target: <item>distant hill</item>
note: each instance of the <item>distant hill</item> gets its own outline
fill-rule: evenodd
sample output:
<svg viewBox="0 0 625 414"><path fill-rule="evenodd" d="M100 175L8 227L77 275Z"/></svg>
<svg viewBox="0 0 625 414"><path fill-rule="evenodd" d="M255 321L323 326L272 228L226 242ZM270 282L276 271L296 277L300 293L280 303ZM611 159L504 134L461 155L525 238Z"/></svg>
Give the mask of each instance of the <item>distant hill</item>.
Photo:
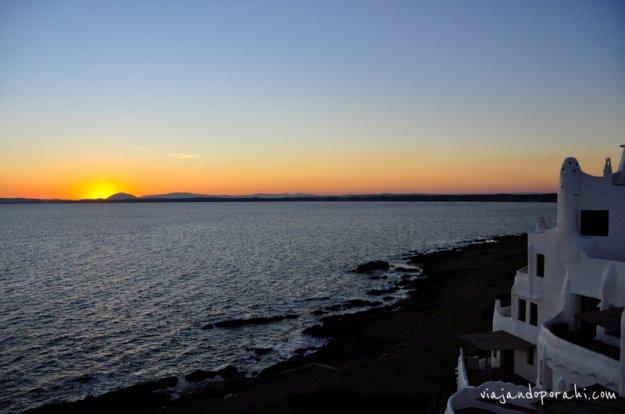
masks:
<svg viewBox="0 0 625 414"><path fill-rule="evenodd" d="M267 194L263 193L239 196L217 195L206 195L191 193L172 193L156 195L150 195L139 197L125 193L117 193L105 199L91 200L51 200L16 198L0 198L0 204L41 203L87 203L110 202L128 203L153 202L266 202L289 201L400 201L445 202L557 202L557 193L489 194L375 194L353 195L313 195L300 193L296 194Z"/></svg>
<svg viewBox="0 0 625 414"><path fill-rule="evenodd" d="M246 197L269 198L296 198L309 197L307 198L314 197L319 197L312 194L304 193L254 193L254 194L243 196L234 196L237 197Z"/></svg>
<svg viewBox="0 0 625 414"><path fill-rule="evenodd" d="M137 197L131 194L121 192L110 196L105 199L109 201L126 200L132 200L137 199Z"/></svg>
<svg viewBox="0 0 625 414"><path fill-rule="evenodd" d="M208 195L192 193L182 192L175 192L171 193L141 196L140 199L186 199L190 198L209 197L214 197Z"/></svg>
<svg viewBox="0 0 625 414"><path fill-rule="evenodd" d="M245 198L278 198L311 197L316 197L315 195L303 193L256 193L248 195L212 195L192 193L182 192L175 192L171 193L141 196L140 199L180 199L203 198L230 198L234 199Z"/></svg>

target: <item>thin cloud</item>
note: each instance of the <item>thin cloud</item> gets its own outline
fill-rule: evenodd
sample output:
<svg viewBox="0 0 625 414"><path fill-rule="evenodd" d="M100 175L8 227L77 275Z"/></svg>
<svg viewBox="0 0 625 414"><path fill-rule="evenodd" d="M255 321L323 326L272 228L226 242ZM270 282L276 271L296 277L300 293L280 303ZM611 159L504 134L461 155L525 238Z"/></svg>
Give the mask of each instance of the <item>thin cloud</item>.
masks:
<svg viewBox="0 0 625 414"><path fill-rule="evenodd" d="M153 152L149 149L141 146L131 146L130 148L136 151L143 153L149 153Z"/></svg>
<svg viewBox="0 0 625 414"><path fill-rule="evenodd" d="M195 154L181 153L166 153L165 155L176 160L182 160L195 159L200 158L200 156Z"/></svg>
<svg viewBox="0 0 625 414"><path fill-rule="evenodd" d="M162 153L158 153L158 152L146 147L140 146L130 146L130 149L145 154L154 154L154 153L171 158L177 160L184 160L195 159L200 158L200 155L181 152Z"/></svg>

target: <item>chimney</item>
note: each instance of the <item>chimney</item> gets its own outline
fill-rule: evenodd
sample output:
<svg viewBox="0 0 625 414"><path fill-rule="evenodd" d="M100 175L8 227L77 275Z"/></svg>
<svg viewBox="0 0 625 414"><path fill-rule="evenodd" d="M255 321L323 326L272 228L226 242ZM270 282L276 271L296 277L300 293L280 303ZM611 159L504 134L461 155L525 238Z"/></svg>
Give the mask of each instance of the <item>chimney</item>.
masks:
<svg viewBox="0 0 625 414"><path fill-rule="evenodd" d="M612 182L615 185L625 185L625 145L621 145L620 147L624 149L623 150L620 161L618 169L613 175Z"/></svg>
<svg viewBox="0 0 625 414"><path fill-rule="evenodd" d="M612 169L611 160L608 156L605 160L604 171L603 169L604 178L610 178L612 175Z"/></svg>

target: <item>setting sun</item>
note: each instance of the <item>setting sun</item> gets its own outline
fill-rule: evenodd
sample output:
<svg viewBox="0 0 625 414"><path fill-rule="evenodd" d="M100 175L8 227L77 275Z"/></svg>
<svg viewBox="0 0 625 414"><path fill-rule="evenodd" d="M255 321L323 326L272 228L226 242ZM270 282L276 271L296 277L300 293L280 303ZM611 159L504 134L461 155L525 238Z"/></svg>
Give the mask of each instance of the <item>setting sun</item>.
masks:
<svg viewBox="0 0 625 414"><path fill-rule="evenodd" d="M81 198L91 199L106 198L120 191L120 186L118 183L106 181L101 182L93 182L85 184L79 193Z"/></svg>

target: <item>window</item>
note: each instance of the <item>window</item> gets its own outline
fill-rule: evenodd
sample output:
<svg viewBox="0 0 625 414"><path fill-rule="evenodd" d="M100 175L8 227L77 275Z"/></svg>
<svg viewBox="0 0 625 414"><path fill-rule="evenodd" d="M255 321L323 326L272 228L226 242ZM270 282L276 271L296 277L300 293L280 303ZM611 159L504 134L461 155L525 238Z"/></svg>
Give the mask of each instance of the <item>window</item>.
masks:
<svg viewBox="0 0 625 414"><path fill-rule="evenodd" d="M607 328L605 330L605 334L608 335L619 338L621 337L621 332L620 327L616 327L618 328L616 330L612 330ZM612 306L609 308L613 310L615 308Z"/></svg>
<svg viewBox="0 0 625 414"><path fill-rule="evenodd" d="M616 330L612 330L606 329L605 332L605 334L613 337L619 338L621 337L621 333L620 329Z"/></svg>
<svg viewBox="0 0 625 414"><path fill-rule="evenodd" d="M609 210L582 210L580 220L580 232L582 236L608 236L609 228Z"/></svg>
<svg viewBox="0 0 625 414"><path fill-rule="evenodd" d="M527 359L526 361L528 365L534 365L534 348L529 348L528 347L526 357L527 355Z"/></svg>
<svg viewBox="0 0 625 414"><path fill-rule="evenodd" d="M580 303L580 309L581 313L584 313L597 310L600 304L601 300L599 299L581 295L578 295Z"/></svg>
<svg viewBox="0 0 625 414"><path fill-rule="evenodd" d="M543 254L537 254L536 257L536 276L540 277L544 277L545 257Z"/></svg>
<svg viewBox="0 0 625 414"><path fill-rule="evenodd" d="M522 299L518 299L518 304L517 317L519 321L521 321L525 322L526 320L526 301Z"/></svg>
<svg viewBox="0 0 625 414"><path fill-rule="evenodd" d="M530 308L529 323L532 325L537 326L537 315L538 307L536 303L531 303L530 301Z"/></svg>

